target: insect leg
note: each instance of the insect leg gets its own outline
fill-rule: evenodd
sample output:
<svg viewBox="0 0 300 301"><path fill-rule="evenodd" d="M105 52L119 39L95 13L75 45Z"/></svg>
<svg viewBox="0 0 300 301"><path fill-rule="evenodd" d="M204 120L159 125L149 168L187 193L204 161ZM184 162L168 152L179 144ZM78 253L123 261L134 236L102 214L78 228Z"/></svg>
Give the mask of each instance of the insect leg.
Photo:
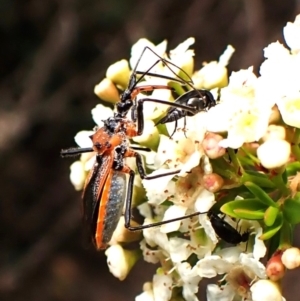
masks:
<svg viewBox="0 0 300 301"><path fill-rule="evenodd" d="M147 225L131 226L130 224L132 213L131 215L132 202L132 198L135 174L133 170L126 166L124 166L122 172L128 173L129 175L129 179L127 191L125 211L124 217L125 219L125 227L131 231L135 231L142 230L144 229L162 225L171 222L179 221L184 219L189 218L196 216L200 214L205 214L208 212L197 212L184 216L164 221L153 223Z"/></svg>
<svg viewBox="0 0 300 301"><path fill-rule="evenodd" d="M197 113L197 109L194 108L190 106L172 102L167 101L163 100L147 98L142 98L137 101L137 109L136 107L137 113L137 125L138 131L137 129L137 134L140 135L143 133L144 125L143 107L143 103L146 102L151 102L163 104L173 107L177 108L182 109L189 112L193 115Z"/></svg>
<svg viewBox="0 0 300 301"><path fill-rule="evenodd" d="M64 149L66 150L61 150L60 155L63 157L70 157L82 154L83 153L89 152L93 152L94 151L93 148L79 148L73 147L75 148Z"/></svg>

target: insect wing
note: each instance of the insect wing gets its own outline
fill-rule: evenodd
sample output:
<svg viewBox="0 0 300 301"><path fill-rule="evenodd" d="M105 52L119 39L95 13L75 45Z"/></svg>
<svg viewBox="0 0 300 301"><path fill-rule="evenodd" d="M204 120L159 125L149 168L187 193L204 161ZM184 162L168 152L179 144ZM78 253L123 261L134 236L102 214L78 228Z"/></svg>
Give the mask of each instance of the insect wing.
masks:
<svg viewBox="0 0 300 301"><path fill-rule="evenodd" d="M95 232L98 215L97 209L99 208L99 204L102 191L105 183L107 179L113 164L113 158L111 154L107 156L96 156L96 161L93 167L89 173L86 180L83 194L82 198L83 202L83 219L86 229L91 237L93 238Z"/></svg>
<svg viewBox="0 0 300 301"><path fill-rule="evenodd" d="M106 181L102 192L101 199L99 206L98 214L97 223L95 231L95 239L94 239L97 249L101 249L106 248L107 243L109 242L121 216L123 208L126 195L126 176L123 172L111 170L108 177Z"/></svg>

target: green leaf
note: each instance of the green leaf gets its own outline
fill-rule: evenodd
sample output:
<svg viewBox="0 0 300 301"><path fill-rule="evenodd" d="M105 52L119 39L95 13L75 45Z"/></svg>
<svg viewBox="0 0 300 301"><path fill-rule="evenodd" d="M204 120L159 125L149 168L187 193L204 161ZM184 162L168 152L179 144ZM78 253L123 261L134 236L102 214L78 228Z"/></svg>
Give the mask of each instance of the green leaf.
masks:
<svg viewBox="0 0 300 301"><path fill-rule="evenodd" d="M272 206L268 206L270 207L265 211L264 218L264 222L266 226L272 226L274 223L276 219L279 212L279 209Z"/></svg>
<svg viewBox="0 0 300 301"><path fill-rule="evenodd" d="M296 161L295 162L289 163L286 168L287 177L288 176L296 175L300 170L300 162Z"/></svg>
<svg viewBox="0 0 300 301"><path fill-rule="evenodd" d="M288 177L287 172L285 169L283 173L282 172L282 177L284 184L287 184L288 180Z"/></svg>
<svg viewBox="0 0 300 301"><path fill-rule="evenodd" d="M235 209L234 212L236 214L237 218L241 219L256 220L260 220L264 218L265 211L264 210L260 210L254 211L242 209Z"/></svg>
<svg viewBox="0 0 300 301"><path fill-rule="evenodd" d="M300 195L298 192L294 198L295 199L286 199L283 205L283 211L284 217L288 222L292 224L296 224L300 223Z"/></svg>
<svg viewBox="0 0 300 301"><path fill-rule="evenodd" d="M221 207L220 210L224 213L230 216L241 219L251 219L249 220L258 219L263 219L266 208L260 201L255 198L250 199L236 200L228 202Z"/></svg>
<svg viewBox="0 0 300 301"><path fill-rule="evenodd" d="M283 223L283 218L281 213L279 213L273 225L271 226L266 226L264 229L263 233L260 237L261 240L267 240L274 236L281 228Z"/></svg>
<svg viewBox="0 0 300 301"><path fill-rule="evenodd" d="M243 184L253 193L253 194L259 201L268 206L279 207L277 203L273 201L273 199L263 190L258 186L255 184L251 182L247 182Z"/></svg>
<svg viewBox="0 0 300 301"><path fill-rule="evenodd" d="M256 184L265 188L275 188L275 184L271 181L267 175L260 173L256 171L251 170L247 170L243 175L242 178L242 182L247 183L247 182L251 182Z"/></svg>

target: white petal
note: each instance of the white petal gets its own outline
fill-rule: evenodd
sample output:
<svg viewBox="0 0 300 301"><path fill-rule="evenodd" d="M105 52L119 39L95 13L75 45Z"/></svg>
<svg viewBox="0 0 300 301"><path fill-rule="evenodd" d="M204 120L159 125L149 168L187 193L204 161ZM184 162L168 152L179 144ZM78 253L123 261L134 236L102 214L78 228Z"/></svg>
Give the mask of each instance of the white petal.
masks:
<svg viewBox="0 0 300 301"><path fill-rule="evenodd" d="M81 131L79 132L78 132L74 138L74 139L77 144L78 145L83 148L90 147L92 147L93 146L92 141L90 137L90 136L94 134L94 131Z"/></svg>
<svg viewBox="0 0 300 301"><path fill-rule="evenodd" d="M190 247L190 243L188 240L175 237L174 238L170 238L169 244L170 256L173 263L179 263L183 261L188 259L188 257L192 254L192 250Z"/></svg>
<svg viewBox="0 0 300 301"><path fill-rule="evenodd" d="M228 285L224 287L221 287L217 285L213 284L209 284L207 287L207 301L229 301L233 300L234 296L235 296L235 292L232 287Z"/></svg>
<svg viewBox="0 0 300 301"><path fill-rule="evenodd" d="M273 282L269 280L260 280L258 281L252 285L250 289L252 293L252 300L255 301L270 301L268 300L277 301L282 301L282 296L278 287L278 285Z"/></svg>
<svg viewBox="0 0 300 301"><path fill-rule="evenodd" d="M179 217L183 217L185 214L187 210L187 207L185 207L178 205L171 205L166 211L164 215L163 221L165 221L173 219ZM179 229L181 223L180 219L179 221L176 221L165 224L160 227L160 231L164 233L168 233L176 231Z"/></svg>
<svg viewBox="0 0 300 301"><path fill-rule="evenodd" d="M264 257L266 253L267 249L265 245L263 240L259 239L259 238L262 234L262 229L257 221L256 223L254 223L256 230L255 229L256 234L255 237L255 241L253 251L253 257L257 260Z"/></svg>
<svg viewBox="0 0 300 301"><path fill-rule="evenodd" d="M208 278L212 278L218 275L219 274L223 274L228 273L233 266L234 265L230 263L223 259L219 256L215 255L212 255L198 261L197 265L196 263L197 268L197 272L200 277Z"/></svg>
<svg viewBox="0 0 300 301"><path fill-rule="evenodd" d="M249 254L241 253L240 258L240 262L243 266L248 267L260 278L266 278L266 274L265 270L266 270L265 266L260 262L252 257L252 254Z"/></svg>
<svg viewBox="0 0 300 301"><path fill-rule="evenodd" d="M95 123L100 127L104 126L103 125L103 121L101 120L106 120L107 118L112 116L113 114L113 112L111 108L106 106L104 106L100 104L99 104L94 108L92 110L92 117Z"/></svg>
<svg viewBox="0 0 300 301"><path fill-rule="evenodd" d="M172 280L171 276L165 275L159 275L155 274L153 278L153 289L154 297L155 301L169 301L171 297L172 293Z"/></svg>

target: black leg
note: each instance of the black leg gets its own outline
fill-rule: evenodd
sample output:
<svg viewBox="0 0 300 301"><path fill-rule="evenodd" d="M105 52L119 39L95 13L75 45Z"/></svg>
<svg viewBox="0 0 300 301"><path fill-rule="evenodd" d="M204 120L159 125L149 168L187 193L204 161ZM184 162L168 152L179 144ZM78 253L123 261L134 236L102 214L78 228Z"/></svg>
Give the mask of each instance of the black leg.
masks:
<svg viewBox="0 0 300 301"><path fill-rule="evenodd" d="M178 174L181 170L177 170L170 172L165 173L153 176L148 176L146 173L144 169L143 164L142 158L140 154L136 152L134 155L135 155L136 159L136 163L138 171L142 179L146 179L148 180L155 179L166 176L170 175L174 175Z"/></svg>
<svg viewBox="0 0 300 301"><path fill-rule="evenodd" d="M141 135L143 133L144 125L143 107L143 103L146 102L151 102L158 103L166 105L177 108L182 109L186 111L192 113L190 114L194 115L198 112L197 109L187 105L183 105L175 102L171 102L163 100L147 98L142 98L144 99L139 99L137 102L137 125L138 129L137 131L138 135Z"/></svg>
<svg viewBox="0 0 300 301"><path fill-rule="evenodd" d="M184 70L173 63L172 62L165 59L158 55L157 53L147 46L143 49L143 50L134 68L133 73L134 74L142 74L141 78L136 82L136 84L142 80L145 76L145 75L149 75L172 80L179 82L183 84L191 85L194 83L193 82L191 78ZM158 59L147 71L137 71L137 68L144 54L147 50L153 53ZM154 73L150 73L149 71L156 66L159 62L161 62L174 74L175 78L170 77L162 75L163 76ZM174 71L170 66L172 66L176 68L182 72L187 78L187 80L180 78Z"/></svg>
<svg viewBox="0 0 300 301"><path fill-rule="evenodd" d="M162 225L172 222L178 221L200 215L201 214L205 214L208 212L197 212L184 216L172 219L165 221L158 222L146 225L135 226L131 226L130 224L131 218L132 198L134 181L135 173L131 170L129 174L129 179L127 191L126 202L124 218L125 218L125 227L131 231L135 231L142 230L144 229Z"/></svg>
<svg viewBox="0 0 300 301"><path fill-rule="evenodd" d="M93 148L68 148L70 149L62 150L61 149L60 155L63 157L70 157L79 155L83 153L90 152L94 152Z"/></svg>

